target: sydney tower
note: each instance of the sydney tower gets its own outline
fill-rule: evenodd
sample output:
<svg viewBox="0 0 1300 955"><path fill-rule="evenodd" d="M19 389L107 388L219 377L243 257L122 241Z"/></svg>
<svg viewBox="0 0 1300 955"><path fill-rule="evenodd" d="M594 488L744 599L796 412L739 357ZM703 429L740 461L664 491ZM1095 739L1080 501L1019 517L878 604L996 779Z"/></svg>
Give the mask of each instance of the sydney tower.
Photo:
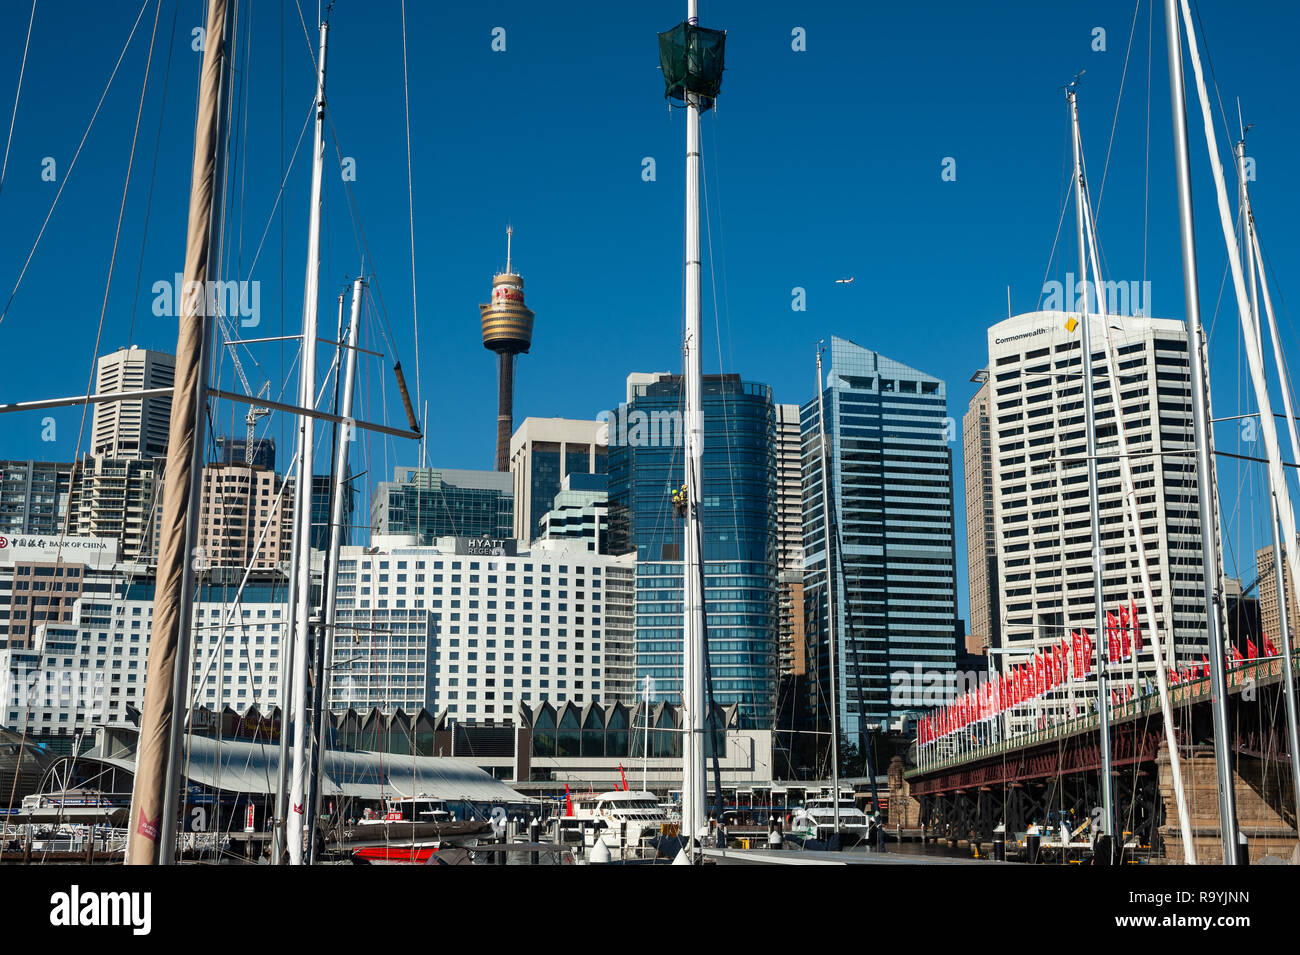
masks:
<svg viewBox="0 0 1300 955"><path fill-rule="evenodd" d="M535 314L525 306L522 278L513 272L511 266L512 228L507 227L507 262L505 271L494 276L491 303L480 305L483 340L484 346L498 355L498 408L495 470L509 471L509 450L513 427L513 396L515 355L529 351Z"/></svg>

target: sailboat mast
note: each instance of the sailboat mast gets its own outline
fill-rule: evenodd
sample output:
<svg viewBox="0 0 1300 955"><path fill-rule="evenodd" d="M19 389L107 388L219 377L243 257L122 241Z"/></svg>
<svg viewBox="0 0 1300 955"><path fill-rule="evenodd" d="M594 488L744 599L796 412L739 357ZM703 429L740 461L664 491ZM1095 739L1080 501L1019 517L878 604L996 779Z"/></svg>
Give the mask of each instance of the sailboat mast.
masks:
<svg viewBox="0 0 1300 955"><path fill-rule="evenodd" d="M1292 581L1296 580L1295 528L1286 527L1279 493L1287 493L1287 488L1276 488L1272 468L1268 469L1275 580L1279 599L1279 627L1284 666L1284 695L1293 790L1297 815L1300 820L1300 757L1300 734L1297 730L1297 704L1293 665L1288 592L1285 586L1284 566L1290 565ZM1293 455L1300 449L1290 390L1262 264L1249 194L1244 139L1237 144L1236 152L1249 282L1251 316L1262 356L1263 346L1258 295L1258 288L1262 286L1275 362L1278 370Z"/></svg>
<svg viewBox="0 0 1300 955"><path fill-rule="evenodd" d="M314 446L314 417L304 412L300 417L298 484L295 489L295 532L293 542L298 555L294 614L291 699L293 708L291 770L288 810L285 814L285 837L291 865L303 864L304 807L308 757L307 750L307 675L311 618L311 505ZM315 407L320 244L320 218L324 149L323 131L325 108L326 56L328 21L320 23L320 45L310 213L301 352L300 405L307 412Z"/></svg>
<svg viewBox="0 0 1300 955"><path fill-rule="evenodd" d="M685 407L685 481L687 497L683 576L683 701L684 715L682 817L684 833L692 852L705 821L704 700L704 610L700 554L699 510L703 438L701 348L701 268L699 179L700 141L700 99L697 93L686 91L685 277L684 397ZM698 0L688 0L688 25L698 25Z"/></svg>
<svg viewBox="0 0 1300 955"><path fill-rule="evenodd" d="M365 284L364 279L358 276L353 285L350 320L347 334L343 384L339 414L343 421L338 425L336 456L334 464L332 506L320 640L319 709L315 715L316 733L312 815L309 830L312 835L309 857L314 863L317 851L315 833L323 796L324 768L328 722L328 695L332 674L332 661L335 638L336 605L339 552L348 530L344 521L345 497L349 492L347 473L351 440L354 434L352 420L359 333L359 323Z"/></svg>
<svg viewBox="0 0 1300 955"><path fill-rule="evenodd" d="M835 636L834 613L836 593L835 580L832 569L830 488L831 474L826 435L823 393L822 349L819 342L817 352L817 389L819 436L822 486L823 531L826 572L827 617L831 707L831 767L835 833L840 832L839 791L839 758L838 739L839 733L837 680L838 658Z"/></svg>
<svg viewBox="0 0 1300 955"><path fill-rule="evenodd" d="M1181 35L1178 13L1178 0L1165 0L1168 58L1186 314L1188 332L1193 420L1202 547L1203 596L1210 645L1212 712L1224 864L1238 863L1238 830L1235 792L1230 752L1223 636L1219 628L1217 582L1219 578L1216 527L1212 497L1213 479L1209 448L1208 397L1196 256Z"/></svg>
<svg viewBox="0 0 1300 955"><path fill-rule="evenodd" d="M1148 624L1153 643L1153 659L1177 814L1186 865L1198 864L1184 785L1175 724L1165 671L1166 644L1172 659L1174 645L1171 631L1162 632L1156 610L1151 577L1143 540L1141 515L1137 500L1126 429L1122 415L1117 414L1115 434L1122 494L1138 568ZM1105 299L1099 295L1096 304L1103 331L1103 351L1113 399L1118 409L1121 403L1119 388L1120 377L1116 351L1113 344ZM1099 260L1096 230L1088 200L1083 205L1094 288L1103 288ZM1135 664L1134 677L1136 685L1138 652L1135 646L1133 654ZM1084 195L1088 196L1085 179Z"/></svg>
<svg viewBox="0 0 1300 955"><path fill-rule="evenodd" d="M1101 759L1100 788L1102 803L1102 834L1110 839L1107 863L1111 861L1116 833L1114 822L1112 767L1106 649L1107 643L1104 639L1104 552L1101 541L1099 509L1099 494L1095 415L1095 400L1085 222L1086 195L1076 93L1072 85L1067 94L1071 118L1078 244L1079 296L1081 358L1094 586L1095 614L1097 692ZM1119 397L1116 387L1115 400L1117 409Z"/></svg>
<svg viewBox="0 0 1300 955"><path fill-rule="evenodd" d="M157 584L125 862L137 865L171 864L175 846L183 718L177 720L177 704L187 700L194 586L198 575L190 557L197 546L207 402L207 365L210 329L205 312L208 295L219 266L216 250L223 184L226 104L229 100L231 27L234 4L224 0L210 0L196 121L181 314L179 323L163 502Z"/></svg>

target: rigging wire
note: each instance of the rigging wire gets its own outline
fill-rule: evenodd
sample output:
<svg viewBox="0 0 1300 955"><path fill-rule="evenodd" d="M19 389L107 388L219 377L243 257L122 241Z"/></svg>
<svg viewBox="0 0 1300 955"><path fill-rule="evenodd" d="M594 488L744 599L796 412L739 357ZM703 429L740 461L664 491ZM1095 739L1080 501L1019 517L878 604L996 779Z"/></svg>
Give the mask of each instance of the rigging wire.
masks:
<svg viewBox="0 0 1300 955"><path fill-rule="evenodd" d="M32 260L50 222L56 207L71 176L81 152L98 117L104 102L134 37L140 22L150 1L144 0L109 77L71 161L60 182L59 187L5 304L4 308L0 311L0 324L4 320L16 296Z"/></svg>
<svg viewBox="0 0 1300 955"><path fill-rule="evenodd" d="M127 194L129 190L130 172L133 163L145 96L147 91L161 0L158 0L154 24L154 35L151 39L141 91L136 123L126 173L124 178L122 199L106 282L104 300L99 321L94 348L91 355L89 378L86 388L86 394L92 394L97 367L97 360L107 308L107 303L117 251ZM148 4L148 0L145 0L115 66L94 114L98 115L99 109L129 47ZM82 445L85 438L85 419L90 404L82 404L82 412L72 475L69 482L69 491L70 497L77 479L76 462L80 459ZM73 510L70 506L65 515L56 549L55 562L56 566L62 564L62 552L70 527ZM24 750L30 727L32 701L29 694L25 707L22 732L18 746L19 761ZM16 794L19 773L15 771L6 811L6 817L12 813L14 799ZM43 643L37 656L36 669L38 673L43 668L47 651L46 644ZM82 146L94 122L94 115L91 122L82 138ZM46 219L46 225L58 199L57 194ZM63 180L65 184L71 171L70 167ZM1 321L4 314L0 314ZM37 244L40 238L38 234Z"/></svg>
<svg viewBox="0 0 1300 955"><path fill-rule="evenodd" d="M150 180L144 215L143 229L140 248L140 256L130 312L127 339L128 343L133 339L135 319L139 301L139 293L143 274L151 216L152 204L158 164L173 55L176 26L179 12L179 5L173 7L173 17L168 45L168 55L163 77L162 96L150 175Z"/></svg>
<svg viewBox="0 0 1300 955"><path fill-rule="evenodd" d="M1111 155L1115 137L1122 100L1138 15L1142 0L1136 0L1115 108L1107 150L1094 213L1094 219L1099 222L1100 213Z"/></svg>
<svg viewBox="0 0 1300 955"><path fill-rule="evenodd" d="M0 165L0 193L2 191L9 158L16 118L21 92L36 9L36 0L32 0L32 7L22 57L12 113L2 165Z"/></svg>
<svg viewBox="0 0 1300 955"><path fill-rule="evenodd" d="M407 60L406 1L401 1L403 85L408 199L408 215L411 261L412 322L413 323L416 372L416 407L423 414L417 295L415 235L414 228L412 160L410 130L409 86ZM427 430L427 421L423 421L422 428Z"/></svg>

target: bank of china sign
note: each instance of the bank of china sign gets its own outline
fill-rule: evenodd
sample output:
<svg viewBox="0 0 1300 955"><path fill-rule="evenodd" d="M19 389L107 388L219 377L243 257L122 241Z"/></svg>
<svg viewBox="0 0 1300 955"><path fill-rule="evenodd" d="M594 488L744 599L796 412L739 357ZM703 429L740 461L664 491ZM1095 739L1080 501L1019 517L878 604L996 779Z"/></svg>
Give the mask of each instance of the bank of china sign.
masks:
<svg viewBox="0 0 1300 955"><path fill-rule="evenodd" d="M118 540L114 538L41 536L35 535L0 535L0 563L7 564L19 562L56 562L99 564L117 561L119 554Z"/></svg>

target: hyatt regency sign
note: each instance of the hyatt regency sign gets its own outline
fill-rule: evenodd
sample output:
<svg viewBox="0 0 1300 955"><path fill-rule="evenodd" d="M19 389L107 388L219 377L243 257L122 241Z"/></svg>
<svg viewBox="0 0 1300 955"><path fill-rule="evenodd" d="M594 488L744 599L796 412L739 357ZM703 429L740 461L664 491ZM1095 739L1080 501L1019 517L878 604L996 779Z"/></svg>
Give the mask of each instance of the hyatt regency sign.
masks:
<svg viewBox="0 0 1300 955"><path fill-rule="evenodd" d="M517 556L517 541L513 539L500 539L485 537L457 537L456 542L456 553L462 555L485 556Z"/></svg>

